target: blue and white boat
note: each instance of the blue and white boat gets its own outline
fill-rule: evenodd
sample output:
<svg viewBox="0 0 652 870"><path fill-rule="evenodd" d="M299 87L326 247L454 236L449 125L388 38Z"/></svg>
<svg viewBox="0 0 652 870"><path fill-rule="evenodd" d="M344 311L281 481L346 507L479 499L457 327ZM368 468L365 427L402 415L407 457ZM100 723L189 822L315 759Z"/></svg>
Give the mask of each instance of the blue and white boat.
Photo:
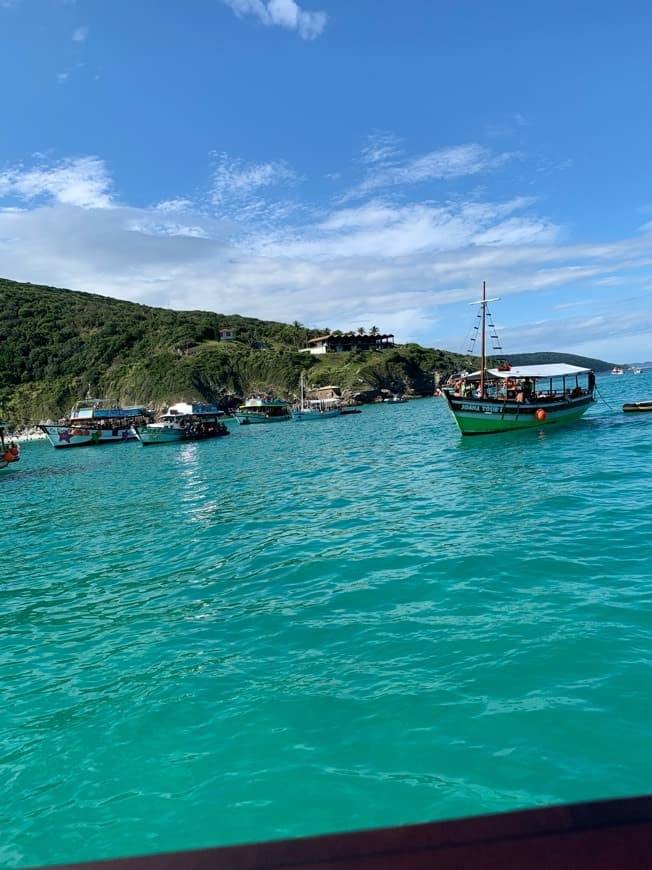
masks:
<svg viewBox="0 0 652 870"><path fill-rule="evenodd" d="M181 402L170 406L154 421L141 426L135 425L133 429L136 438L145 446L152 444L170 443L184 441L204 440L229 434L227 427L219 418L224 417L224 412L219 410L215 404Z"/></svg>
<svg viewBox="0 0 652 870"><path fill-rule="evenodd" d="M55 449L123 442L136 437L131 427L145 423L154 418L152 412L140 406L127 408L111 405L104 399L91 398L78 401L73 407L68 417L56 424L42 424L38 427L43 431Z"/></svg>
<svg viewBox="0 0 652 870"><path fill-rule="evenodd" d="M307 400L300 406L292 410L292 419L296 421L310 421L330 419L341 415L341 407L337 404L333 404L338 400L328 399L323 399L319 400Z"/></svg>
<svg viewBox="0 0 652 870"><path fill-rule="evenodd" d="M341 412L341 405L340 400L336 398L318 399L306 399L304 393L304 374L302 371L300 383L300 401L296 407L292 409L292 419L296 421L312 421L329 419L340 416Z"/></svg>

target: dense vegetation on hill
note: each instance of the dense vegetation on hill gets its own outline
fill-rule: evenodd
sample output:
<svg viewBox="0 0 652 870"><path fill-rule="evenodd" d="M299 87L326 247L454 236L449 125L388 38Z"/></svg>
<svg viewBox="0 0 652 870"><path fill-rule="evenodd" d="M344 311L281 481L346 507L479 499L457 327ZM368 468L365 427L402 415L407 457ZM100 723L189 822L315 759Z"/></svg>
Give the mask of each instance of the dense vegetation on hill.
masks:
<svg viewBox="0 0 652 870"><path fill-rule="evenodd" d="M559 362L593 369L595 372L608 371L613 367L613 363L609 363L598 359L570 354L545 352L537 352L539 353L519 354L513 354L509 356L509 361L513 366L524 365L545 364Z"/></svg>
<svg viewBox="0 0 652 870"><path fill-rule="evenodd" d="M329 330L310 330L299 323L288 324L240 316L198 311L177 312L85 293L0 279L0 416L21 424L64 415L76 400L88 394L124 403L146 403L157 408L178 400L211 400L223 404L256 391L269 390L289 398L297 394L301 370L307 371L306 382L313 386L335 384L352 395L370 399L382 389L426 395L433 392L435 378L460 368L476 368L478 359L412 344L380 351L353 352L316 357L300 352L308 339ZM220 329L234 329L235 341L220 341ZM534 361L543 355L522 355L511 362ZM610 365L593 360L599 370ZM567 359L584 365L577 356Z"/></svg>

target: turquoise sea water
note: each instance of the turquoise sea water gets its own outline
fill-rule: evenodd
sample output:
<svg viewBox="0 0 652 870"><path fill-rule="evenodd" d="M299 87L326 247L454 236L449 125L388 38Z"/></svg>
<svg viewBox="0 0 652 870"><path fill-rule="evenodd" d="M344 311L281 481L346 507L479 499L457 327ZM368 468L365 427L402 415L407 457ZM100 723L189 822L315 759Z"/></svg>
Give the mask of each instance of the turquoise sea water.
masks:
<svg viewBox="0 0 652 870"><path fill-rule="evenodd" d="M652 399L652 374L599 377L601 399L578 425L462 440L442 398L364 408L363 414L319 423L236 427L228 438L201 443L144 448L138 443L57 452L45 442L24 443L20 469L0 477L4 519L4 575L0 593L2 709L0 717L0 865L16 867L168 851L442 819L553 803L648 793L652 783L650 696L652 537L652 414L624 415L622 401Z"/></svg>

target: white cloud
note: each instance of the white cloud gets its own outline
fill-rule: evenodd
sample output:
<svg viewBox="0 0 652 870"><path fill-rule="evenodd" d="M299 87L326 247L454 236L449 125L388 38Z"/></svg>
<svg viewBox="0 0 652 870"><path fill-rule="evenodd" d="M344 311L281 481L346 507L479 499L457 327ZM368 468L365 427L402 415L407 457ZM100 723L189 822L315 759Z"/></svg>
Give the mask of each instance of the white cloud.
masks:
<svg viewBox="0 0 652 870"><path fill-rule="evenodd" d="M262 228L277 225L286 219L298 206L288 199L288 193L301 180L296 172L283 160L252 164L230 158L225 154L213 154L216 164L212 177L212 185L209 195L209 203L221 217L227 217L243 226ZM283 198L274 195L279 191Z"/></svg>
<svg viewBox="0 0 652 870"><path fill-rule="evenodd" d="M623 336L644 336L652 330L652 316L643 289L635 311L620 305L623 293L651 284L652 238L644 231L620 242L578 246L563 243L567 231L537 211L537 201L527 197L396 201L375 196L354 207L316 208L271 197L279 181L282 195L292 183L300 192L298 175L283 161L247 164L221 155L204 203L198 205L185 198L172 198L142 210L118 204L112 196L113 182L101 158L85 157L48 164L43 156L34 167L12 167L0 172L0 254L4 275L11 278L100 293L147 304L230 313L344 329L375 325L405 340L464 352L470 319L467 305L487 278L492 296L527 298L546 319L523 317L528 304L501 304L496 312L506 325L501 337L505 351L558 350L596 354L592 347L609 347L618 340L637 357L636 346ZM571 313L563 304L578 296L591 302ZM517 307L521 322L509 321L507 313ZM603 358L621 358L612 352Z"/></svg>
<svg viewBox="0 0 652 870"><path fill-rule="evenodd" d="M309 226L304 225L300 233L295 229L282 233L262 234L251 242L255 250L268 256L292 256L322 259L337 257L373 257L377 259L411 256L429 250L433 255L470 246L548 244L558 240L561 231L554 224L538 217L518 213L525 211L531 203L530 199L517 198L508 202L457 202L440 204L426 201L401 206L388 200L370 200L359 207L334 210L319 222Z"/></svg>
<svg viewBox="0 0 652 870"><path fill-rule="evenodd" d="M304 40L312 40L319 36L325 28L327 21L327 14L321 10L315 12L302 10L294 0L223 0L238 16L253 15L266 26L279 26L291 30L297 31Z"/></svg>
<svg viewBox="0 0 652 870"><path fill-rule="evenodd" d="M16 167L0 170L0 196L12 195L25 201L45 199L86 208L105 208L111 205L110 189L111 182L104 164L98 157L83 157L66 160L52 167L42 166L26 170Z"/></svg>
<svg viewBox="0 0 652 870"><path fill-rule="evenodd" d="M81 43L85 42L88 36L89 30L88 26L78 26L74 31L72 35L72 40L75 42Z"/></svg>
<svg viewBox="0 0 652 870"><path fill-rule="evenodd" d="M396 135L390 132L382 131L377 131L369 136L367 143L363 148L362 152L363 160L370 164L383 163L387 163L394 158L399 156L400 152L400 141Z"/></svg>
<svg viewBox="0 0 652 870"><path fill-rule="evenodd" d="M368 166L366 178L343 198L348 199L367 196L374 191L414 185L435 181L445 181L492 172L519 155L511 153L494 153L483 146L473 143L437 149L417 157L402 159L397 140L386 134L373 137L363 150L363 160Z"/></svg>
<svg viewBox="0 0 652 870"><path fill-rule="evenodd" d="M125 223L126 230L147 235L159 237L166 236L172 237L211 238L206 230L201 226L197 224L188 224L177 221L169 221L157 220L155 216L146 215L146 216L139 217Z"/></svg>
<svg viewBox="0 0 652 870"><path fill-rule="evenodd" d="M514 135L519 130L530 126L529 120L522 114L517 113L500 122L488 124L485 128L486 135L490 138L501 138Z"/></svg>
<svg viewBox="0 0 652 870"><path fill-rule="evenodd" d="M225 154L216 155L218 164L213 176L213 189L212 194L213 202L217 204L223 201L245 198L261 189L271 187L283 183L293 182L297 177L293 170L283 161L253 164L247 164L239 160L232 160Z"/></svg>
<svg viewBox="0 0 652 870"><path fill-rule="evenodd" d="M58 84L65 84L69 80L71 76L79 70L84 68L85 64L82 62L78 62L69 69L61 72L57 74L56 78Z"/></svg>
<svg viewBox="0 0 652 870"><path fill-rule="evenodd" d="M167 200L159 202L155 207L158 211L165 212L180 212L190 210L193 206L192 201L184 198L174 198L176 199Z"/></svg>

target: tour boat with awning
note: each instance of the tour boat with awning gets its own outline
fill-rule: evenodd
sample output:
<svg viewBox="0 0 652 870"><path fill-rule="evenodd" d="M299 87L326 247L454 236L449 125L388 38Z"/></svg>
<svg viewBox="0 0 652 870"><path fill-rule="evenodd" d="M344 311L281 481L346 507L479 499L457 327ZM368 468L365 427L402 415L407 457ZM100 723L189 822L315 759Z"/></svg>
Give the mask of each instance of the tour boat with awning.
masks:
<svg viewBox="0 0 652 870"><path fill-rule="evenodd" d="M483 281L483 291L480 303L481 367L478 371L466 374L442 389L455 421L463 435L487 434L577 421L594 401L595 377L592 369L561 363L521 366L504 365L488 369L486 361L486 335L487 305L491 300L486 300L486 286Z"/></svg>
<svg viewBox="0 0 652 870"><path fill-rule="evenodd" d="M136 437L144 446L150 445L183 441L192 441L209 439L229 434L229 430L220 418L225 417L224 412L218 409L216 405L207 403L192 403L180 402L168 407L166 411L158 416L155 421L142 426L134 426L133 430Z"/></svg>
<svg viewBox="0 0 652 870"><path fill-rule="evenodd" d="M153 412L143 407L124 407L109 404L105 399L89 398L75 403L68 417L58 423L41 424L39 427L46 435L53 447L57 449L73 447L124 442L135 437L132 427L136 425L143 425L154 417Z"/></svg>
<svg viewBox="0 0 652 870"><path fill-rule="evenodd" d="M239 406L234 415L240 425L274 423L293 420L289 403L279 398L264 396L254 396L246 400L244 404Z"/></svg>

